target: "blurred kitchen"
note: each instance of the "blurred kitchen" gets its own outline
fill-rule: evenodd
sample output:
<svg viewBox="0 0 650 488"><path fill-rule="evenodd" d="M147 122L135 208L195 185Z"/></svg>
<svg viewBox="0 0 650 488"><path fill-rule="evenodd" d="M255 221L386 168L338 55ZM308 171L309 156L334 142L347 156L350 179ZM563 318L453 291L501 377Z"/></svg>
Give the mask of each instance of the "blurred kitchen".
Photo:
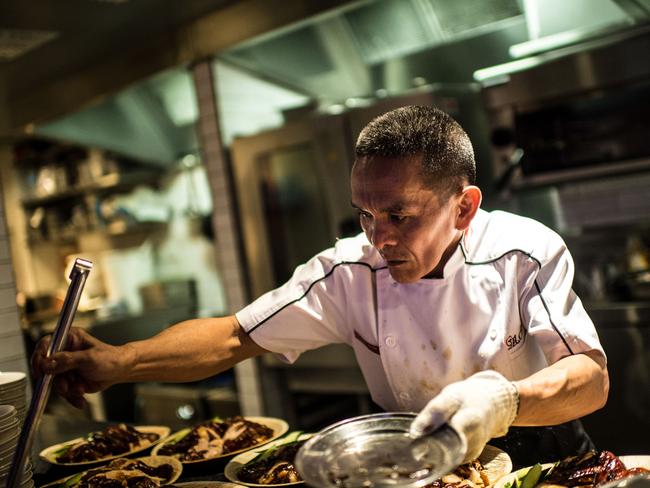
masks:
<svg viewBox="0 0 650 488"><path fill-rule="evenodd" d="M405 104L433 104L452 114L468 132L474 144L485 209L503 208L536 218L561 233L577 261L574 286L592 316L608 355L612 389L607 407L584 420L596 443L616 452L641 453L650 432L650 189L650 0L365 0L361 1L175 0L6 0L0 4L0 166L3 197L0 204L0 371L25 371L33 343L54 328L74 257L85 257L94 263L74 324L113 344L147 337L176 322L194 317L227 315L285 280L296 265L340 238L360 231L349 201L348 176L356 134L373 116ZM351 349L338 345L306 354L291 369L271 356L243 363L231 371L192 385L146 384L116 386L92 399L86 415L91 419L182 426L219 414L271 415L287 419L295 428L316 429L333 421L374 410ZM47 411L63 416L72 408L53 398Z"/></svg>

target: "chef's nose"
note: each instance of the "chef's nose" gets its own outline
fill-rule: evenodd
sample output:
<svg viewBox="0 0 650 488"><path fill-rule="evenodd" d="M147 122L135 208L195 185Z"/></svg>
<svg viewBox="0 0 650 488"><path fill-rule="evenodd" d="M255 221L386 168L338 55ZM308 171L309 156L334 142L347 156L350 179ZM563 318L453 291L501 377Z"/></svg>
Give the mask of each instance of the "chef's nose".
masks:
<svg viewBox="0 0 650 488"><path fill-rule="evenodd" d="M373 246L380 251L389 246L394 246L396 243L396 239L394 231L389 224L375 221L371 226L370 231L369 239Z"/></svg>

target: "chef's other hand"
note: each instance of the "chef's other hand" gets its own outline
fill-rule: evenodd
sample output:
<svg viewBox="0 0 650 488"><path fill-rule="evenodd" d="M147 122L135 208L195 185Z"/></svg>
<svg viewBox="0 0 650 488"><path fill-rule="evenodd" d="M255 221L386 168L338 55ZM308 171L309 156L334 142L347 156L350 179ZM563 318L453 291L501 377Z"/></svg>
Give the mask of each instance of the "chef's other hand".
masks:
<svg viewBox="0 0 650 488"><path fill-rule="evenodd" d="M459 433L465 454L463 463L478 457L489 440L506 434L517 414L518 404L518 391L514 384L495 371L487 370L475 374L464 380L447 385L441 392L428 403L411 424L410 432L412 436L419 437L430 433L447 423Z"/></svg>
<svg viewBox="0 0 650 488"><path fill-rule="evenodd" d="M48 358L47 353L52 336L45 337L39 341L32 356L32 369L35 377L39 378L46 373L56 375L54 382L54 388L56 392L77 408L83 408L85 404L84 394L101 391L118 382L123 368L124 351L100 341L81 329L72 327L69 332L65 351L57 353Z"/></svg>

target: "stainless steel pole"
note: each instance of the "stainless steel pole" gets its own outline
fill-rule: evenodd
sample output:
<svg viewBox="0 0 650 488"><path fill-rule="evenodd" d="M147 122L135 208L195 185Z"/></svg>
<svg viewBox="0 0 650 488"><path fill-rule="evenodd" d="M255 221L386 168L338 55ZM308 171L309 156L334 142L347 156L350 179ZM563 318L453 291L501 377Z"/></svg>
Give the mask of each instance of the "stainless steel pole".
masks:
<svg viewBox="0 0 650 488"><path fill-rule="evenodd" d="M40 421L50 393L53 379L53 375L44 375L38 381L27 412L7 480L6 488L18 488L20 484L25 465L33 442L35 431ZM68 288L59 318L51 340L47 354L48 357L63 349L68 333L77 310L81 295L89 273L92 268L92 262L77 258L69 275L71 282Z"/></svg>

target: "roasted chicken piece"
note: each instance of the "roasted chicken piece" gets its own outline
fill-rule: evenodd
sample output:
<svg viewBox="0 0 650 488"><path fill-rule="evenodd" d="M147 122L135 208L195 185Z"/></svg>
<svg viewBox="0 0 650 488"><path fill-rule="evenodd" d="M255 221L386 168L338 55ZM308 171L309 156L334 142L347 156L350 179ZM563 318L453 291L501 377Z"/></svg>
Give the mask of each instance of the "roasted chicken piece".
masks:
<svg viewBox="0 0 650 488"><path fill-rule="evenodd" d="M591 451L583 455L566 458L556 465L544 479L544 485L560 485L568 487L583 487L588 488L636 474L650 473L650 471L640 468L628 469L618 457L609 451Z"/></svg>
<svg viewBox="0 0 650 488"><path fill-rule="evenodd" d="M423 488L483 488L491 484L486 471L479 460L475 459L465 464L461 465L451 473L446 475L430 484Z"/></svg>
<svg viewBox="0 0 650 488"><path fill-rule="evenodd" d="M253 460L241 468L237 475L240 480L249 483L268 485L298 482L302 480L293 463L297 452L304 442L304 440L277 447L271 455L264 457L258 461Z"/></svg>
<svg viewBox="0 0 650 488"><path fill-rule="evenodd" d="M159 439L158 434L152 433L143 433L125 424L117 424L119 425L110 426L102 431L92 433L83 441L68 448L56 457L57 462L64 463L78 463L98 460L106 457L124 454L145 443L152 443Z"/></svg>
<svg viewBox="0 0 650 488"><path fill-rule="evenodd" d="M261 424L247 420L240 416L236 416L222 421L210 421L204 422L192 428L186 436L174 443L165 444L159 451L159 455L168 455L177 457L182 461L192 461L211 458L226 454L253 446L265 441L273 436L273 430Z"/></svg>

